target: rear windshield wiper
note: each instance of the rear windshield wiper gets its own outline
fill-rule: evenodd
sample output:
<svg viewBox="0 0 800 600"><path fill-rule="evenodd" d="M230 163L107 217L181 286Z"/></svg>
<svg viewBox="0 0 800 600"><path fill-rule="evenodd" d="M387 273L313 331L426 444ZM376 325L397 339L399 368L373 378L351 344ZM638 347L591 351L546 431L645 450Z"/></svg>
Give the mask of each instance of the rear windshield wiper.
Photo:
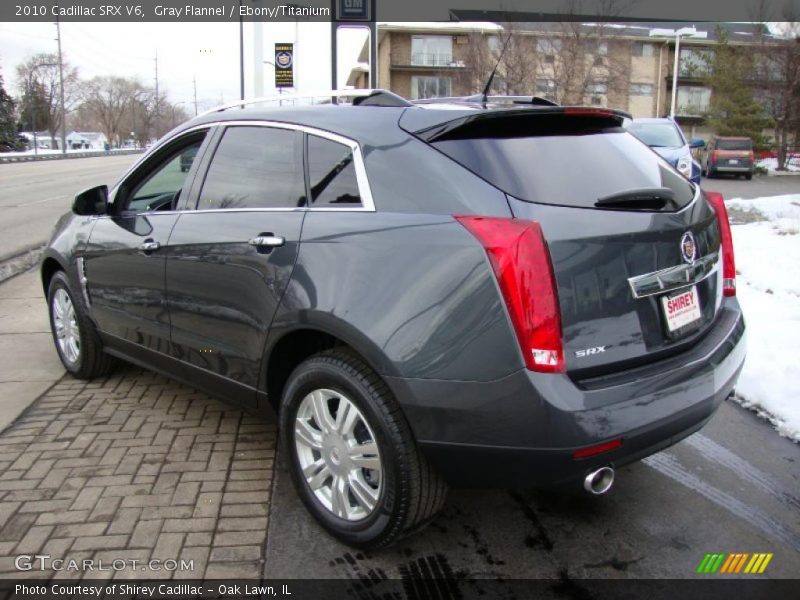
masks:
<svg viewBox="0 0 800 600"><path fill-rule="evenodd" d="M658 187L656 188L642 188L625 190L606 196L597 199L595 206L599 208L603 208L629 210L660 210L669 204L674 206L675 195L672 189L664 187Z"/></svg>

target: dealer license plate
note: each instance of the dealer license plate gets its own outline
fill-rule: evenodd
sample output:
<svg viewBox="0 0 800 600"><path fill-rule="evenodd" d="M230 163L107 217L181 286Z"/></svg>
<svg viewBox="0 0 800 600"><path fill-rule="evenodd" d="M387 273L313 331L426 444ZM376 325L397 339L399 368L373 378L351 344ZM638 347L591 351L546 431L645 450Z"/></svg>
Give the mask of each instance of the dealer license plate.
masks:
<svg viewBox="0 0 800 600"><path fill-rule="evenodd" d="M661 299L669 331L672 332L688 325L700 319L702 315L696 286L692 286L691 288L682 293Z"/></svg>

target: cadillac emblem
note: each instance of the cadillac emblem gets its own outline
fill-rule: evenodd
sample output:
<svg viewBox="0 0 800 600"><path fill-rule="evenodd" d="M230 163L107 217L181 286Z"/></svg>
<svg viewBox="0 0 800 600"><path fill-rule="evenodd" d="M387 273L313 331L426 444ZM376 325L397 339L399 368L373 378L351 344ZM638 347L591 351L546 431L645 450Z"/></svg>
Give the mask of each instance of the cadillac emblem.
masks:
<svg viewBox="0 0 800 600"><path fill-rule="evenodd" d="M694 236L689 230L683 234L680 243L680 249L683 260L690 265L694 264L697 257L697 248Z"/></svg>

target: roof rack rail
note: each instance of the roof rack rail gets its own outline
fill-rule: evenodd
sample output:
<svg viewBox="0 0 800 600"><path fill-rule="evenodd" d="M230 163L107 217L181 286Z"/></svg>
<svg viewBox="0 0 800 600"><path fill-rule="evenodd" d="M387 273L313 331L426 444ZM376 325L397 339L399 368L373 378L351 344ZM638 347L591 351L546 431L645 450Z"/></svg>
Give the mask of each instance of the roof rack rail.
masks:
<svg viewBox="0 0 800 600"><path fill-rule="evenodd" d="M328 98L333 99L352 97L354 105L387 106L412 106L412 104L400 96L384 89L344 89L340 90L326 90L322 91L264 96L240 100L215 107L203 112L201 116L234 108L269 102L316 98Z"/></svg>
<svg viewBox="0 0 800 600"><path fill-rule="evenodd" d="M422 99L414 101L414 104L448 104L467 103L471 104L498 103L506 103L520 105L549 106L560 106L558 103L539 96L503 95L495 95L484 98L482 94L477 94L469 96L449 97Z"/></svg>

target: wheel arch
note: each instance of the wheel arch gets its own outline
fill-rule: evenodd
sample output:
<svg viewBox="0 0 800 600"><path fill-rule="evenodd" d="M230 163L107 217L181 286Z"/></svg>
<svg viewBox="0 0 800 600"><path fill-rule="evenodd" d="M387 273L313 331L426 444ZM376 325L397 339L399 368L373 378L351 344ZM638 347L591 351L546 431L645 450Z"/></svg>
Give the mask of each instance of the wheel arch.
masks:
<svg viewBox="0 0 800 600"><path fill-rule="evenodd" d="M42 260L40 268L40 273L43 290L45 297L47 297L50 283L56 272L60 271L67 272L67 269L62 261L53 254L46 254Z"/></svg>
<svg viewBox="0 0 800 600"><path fill-rule="evenodd" d="M395 368L380 348L364 334L345 322L330 315L319 315L325 323L318 322L315 318L311 323L308 318L303 323L270 336L262 367L262 379L267 400L277 415L279 409L282 392L291 373L304 360L317 353L335 347L345 347L353 352L380 377L398 375Z"/></svg>

